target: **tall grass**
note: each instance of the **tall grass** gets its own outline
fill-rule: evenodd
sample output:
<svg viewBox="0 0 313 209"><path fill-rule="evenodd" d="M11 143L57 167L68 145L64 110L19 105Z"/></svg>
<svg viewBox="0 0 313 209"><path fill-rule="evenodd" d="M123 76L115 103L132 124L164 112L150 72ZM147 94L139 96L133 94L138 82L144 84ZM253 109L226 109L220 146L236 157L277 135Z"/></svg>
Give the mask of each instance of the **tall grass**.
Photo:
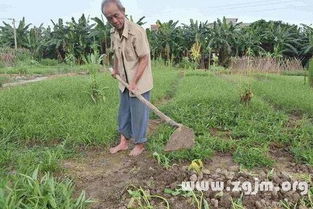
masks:
<svg viewBox="0 0 313 209"><path fill-rule="evenodd" d="M18 174L12 178L14 183L7 182L6 187L0 187L0 208L7 209L23 208L42 209L47 208L70 209L82 209L87 208L88 204L91 203L91 200L87 199L83 190L80 195L77 199L73 199L74 188L72 182L68 180L62 181L58 181L48 173L46 173L42 176L40 176L39 170L37 167L30 175L22 174Z"/></svg>
<svg viewBox="0 0 313 209"><path fill-rule="evenodd" d="M29 50L25 49L21 49L21 48L16 50L11 48L0 48L0 66L6 67L15 66L29 61L32 60L32 56Z"/></svg>
<svg viewBox="0 0 313 209"><path fill-rule="evenodd" d="M309 63L308 73L309 83L312 88L313 88L313 59L312 57Z"/></svg>
<svg viewBox="0 0 313 209"><path fill-rule="evenodd" d="M230 67L232 72L241 73L255 72L262 73L281 73L291 71L303 71L303 67L301 61L301 60L295 58L289 59L279 59L268 57L234 57L231 62L231 66Z"/></svg>

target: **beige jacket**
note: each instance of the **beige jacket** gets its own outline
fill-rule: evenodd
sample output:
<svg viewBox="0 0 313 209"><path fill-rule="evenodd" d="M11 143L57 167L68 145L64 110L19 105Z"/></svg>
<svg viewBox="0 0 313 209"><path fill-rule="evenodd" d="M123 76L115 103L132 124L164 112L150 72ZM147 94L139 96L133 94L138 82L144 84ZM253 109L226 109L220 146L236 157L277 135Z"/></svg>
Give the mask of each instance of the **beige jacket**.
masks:
<svg viewBox="0 0 313 209"><path fill-rule="evenodd" d="M148 64L141 77L137 83L138 91L141 94L145 93L153 88L153 81L151 67L150 49L146 33L144 29L138 25L132 22L125 18L124 28L121 38L118 32L113 28L111 31L111 46L118 61L118 70L121 77L124 81L128 80L128 84L132 80L135 74L139 62L139 58L147 54L149 58ZM121 84L119 84L119 89L123 92L126 88ZM125 67L125 72L124 69L124 65Z"/></svg>

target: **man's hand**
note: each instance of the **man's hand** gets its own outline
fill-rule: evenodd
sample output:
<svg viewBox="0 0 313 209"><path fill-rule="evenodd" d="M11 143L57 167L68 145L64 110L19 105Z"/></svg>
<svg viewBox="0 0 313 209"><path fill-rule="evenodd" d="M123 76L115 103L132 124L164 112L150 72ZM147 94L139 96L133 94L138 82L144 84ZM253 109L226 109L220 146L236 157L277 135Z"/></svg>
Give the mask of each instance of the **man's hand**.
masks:
<svg viewBox="0 0 313 209"><path fill-rule="evenodd" d="M131 92L135 92L139 90L137 87L137 84L135 82L131 82L129 85L129 89Z"/></svg>
<svg viewBox="0 0 313 209"><path fill-rule="evenodd" d="M115 79L116 79L116 75L119 75L118 70L117 72L114 68L112 72L111 71L111 76Z"/></svg>

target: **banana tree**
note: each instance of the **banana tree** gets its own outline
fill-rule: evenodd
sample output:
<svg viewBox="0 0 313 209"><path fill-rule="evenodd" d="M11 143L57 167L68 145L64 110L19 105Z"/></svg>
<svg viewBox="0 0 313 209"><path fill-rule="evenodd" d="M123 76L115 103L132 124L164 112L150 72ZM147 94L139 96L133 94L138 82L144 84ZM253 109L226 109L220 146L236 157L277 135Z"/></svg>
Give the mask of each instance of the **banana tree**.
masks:
<svg viewBox="0 0 313 209"><path fill-rule="evenodd" d="M229 23L227 22L225 16L222 21L219 19L213 23L209 39L210 39L207 48L212 50L218 54L218 57L219 65L226 67L228 67L230 63L230 58L232 54L232 49L234 48L235 44L234 45L236 37L237 39L239 28L239 24L235 24Z"/></svg>
<svg viewBox="0 0 313 209"><path fill-rule="evenodd" d="M73 55L76 59L78 64L82 64L83 62L83 57L84 57L92 52L91 44L95 41L91 38L90 33L95 24L89 24L89 19L86 18L84 14L78 19L77 23L73 17L71 20L71 22L67 22L68 28L68 32L65 36L67 40L67 48L69 55Z"/></svg>
<svg viewBox="0 0 313 209"><path fill-rule="evenodd" d="M27 43L26 47L30 50L34 57L38 58L42 58L44 48L43 50L44 43L43 34L45 30L42 24L38 27L32 27L27 35Z"/></svg>
<svg viewBox="0 0 313 209"><path fill-rule="evenodd" d="M276 25L272 23L269 30L266 33L267 37L273 42L273 57L276 58L281 58L284 56L296 56L300 53L299 52L297 48L300 46L299 33L297 26L292 26L284 25L280 24L276 26Z"/></svg>
<svg viewBox="0 0 313 209"><path fill-rule="evenodd" d="M196 43L200 45L200 57L199 62L200 68L208 68L210 61L210 55L211 49L204 47L208 45L209 39L209 35L210 31L209 29L208 22L201 22L195 21L192 19L190 19L190 23L189 25L183 24L183 28L182 26L184 40L183 42L185 51L186 50L188 50L193 47ZM186 57L186 52L185 55Z"/></svg>
<svg viewBox="0 0 313 209"><path fill-rule="evenodd" d="M261 46L261 39L260 35L256 33L256 31L248 27L242 29L238 37L238 41L236 45L236 56L257 56L261 55L265 51Z"/></svg>
<svg viewBox="0 0 313 209"><path fill-rule="evenodd" d="M29 32L29 30L28 30L31 24L26 24L24 16L23 18L19 23L17 29L16 27L17 46L19 48L23 48L27 47L27 36ZM0 26L1 39L2 41L3 46L10 47L14 47L14 28L9 23L3 22L4 26Z"/></svg>
<svg viewBox="0 0 313 209"><path fill-rule="evenodd" d="M154 37L158 41L152 40L153 43L157 42L157 45L154 46L154 50L158 52L160 57L164 58L166 61L170 61L178 57L182 53L183 49L182 45L179 43L181 43L183 38L181 32L181 28L177 27L178 21L174 22L173 20L169 20L171 21L164 23L159 22L161 21L157 21L157 25L159 25L159 29L156 31L151 32L156 34L154 35L156 36L150 36L150 38Z"/></svg>
<svg viewBox="0 0 313 209"><path fill-rule="evenodd" d="M301 25L303 26L302 41L301 53L303 60L304 64L307 64L309 59L313 57L313 27L306 25Z"/></svg>
<svg viewBox="0 0 313 209"><path fill-rule="evenodd" d="M136 22L136 24L140 25L141 26L142 26L147 23L143 21L145 18L145 16L141 17L138 21L135 21L131 15L129 19L131 20L129 21Z"/></svg>
<svg viewBox="0 0 313 209"><path fill-rule="evenodd" d="M53 29L50 34L50 38L46 43L47 46L50 47L54 48L58 59L62 61L64 60L66 52L67 52L67 44L66 35L69 31L68 27L64 24L63 19L59 18L57 23L55 23L52 19L51 21L53 24Z"/></svg>
<svg viewBox="0 0 313 209"><path fill-rule="evenodd" d="M101 50L101 54L108 54L108 50L110 47L110 31L112 27L108 22L105 22L103 16L101 16L101 19L97 17L91 19L96 23L96 26L91 30L90 37L94 38L94 40L100 44Z"/></svg>

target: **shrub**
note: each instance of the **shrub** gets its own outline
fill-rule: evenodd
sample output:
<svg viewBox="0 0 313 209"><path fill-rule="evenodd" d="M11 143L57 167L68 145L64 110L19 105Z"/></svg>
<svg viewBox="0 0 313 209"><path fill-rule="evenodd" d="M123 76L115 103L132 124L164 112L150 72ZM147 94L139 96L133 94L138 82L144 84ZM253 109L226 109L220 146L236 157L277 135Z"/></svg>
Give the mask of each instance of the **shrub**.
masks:
<svg viewBox="0 0 313 209"><path fill-rule="evenodd" d="M46 58L47 59L43 59L39 62L43 65L48 66L56 66L58 64L58 60Z"/></svg>
<svg viewBox="0 0 313 209"><path fill-rule="evenodd" d="M24 62L30 60L32 60L32 57L30 51L26 49L19 49L15 50L10 48L0 48L0 66L8 67L10 66L14 66L19 62Z"/></svg>
<svg viewBox="0 0 313 209"><path fill-rule="evenodd" d="M189 60L189 58L187 57L183 57L182 61L179 63L179 67L181 68L188 69L196 69L197 67L197 63L193 61Z"/></svg>
<svg viewBox="0 0 313 209"><path fill-rule="evenodd" d="M2 49L0 49L0 65L7 67L9 66L13 66L15 63L15 53L14 55L13 51Z"/></svg>

